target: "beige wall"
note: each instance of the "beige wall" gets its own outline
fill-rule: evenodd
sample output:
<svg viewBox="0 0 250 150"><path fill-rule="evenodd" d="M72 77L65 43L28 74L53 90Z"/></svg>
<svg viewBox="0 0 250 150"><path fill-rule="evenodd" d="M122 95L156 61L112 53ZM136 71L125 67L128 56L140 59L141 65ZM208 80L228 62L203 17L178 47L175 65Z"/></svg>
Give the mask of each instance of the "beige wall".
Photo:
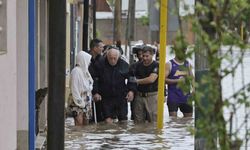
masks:
<svg viewBox="0 0 250 150"><path fill-rule="evenodd" d="M28 13L27 0L18 0L17 3L17 25L18 23L17 30L17 96L17 110L18 122L17 129L20 130L28 130Z"/></svg>
<svg viewBox="0 0 250 150"><path fill-rule="evenodd" d="M70 47L71 49L70 44L70 30L71 26L70 22L70 18L72 14L70 12L70 6L68 2L67 4L66 19L66 76L65 81L66 79L65 98L65 104L67 103L67 99L70 91L69 85L70 75Z"/></svg>
<svg viewBox="0 0 250 150"><path fill-rule="evenodd" d="M0 136L0 149L7 150L11 150L18 149L20 150L28 148L28 0L7 0L7 50L8 50L7 54L0 55L0 68L1 72L0 83L0 99L1 97L0 111L1 125L0 132L2 136Z"/></svg>
<svg viewBox="0 0 250 150"><path fill-rule="evenodd" d="M37 19L38 23L40 24L38 29L37 29L39 34L36 36L40 38L37 39L37 49L36 51L37 55L37 62L36 60L37 66L36 66L38 73L39 74L36 74L38 80L36 80L36 84L37 86L36 90L40 88L43 88L48 86L48 40L48 16L47 1L43 0L38 0L39 3L37 4L38 6L37 10L38 12L37 16L39 16ZM40 131L44 131L45 127L46 127L47 117L47 98L45 98L45 100L41 103L39 113L39 125ZM40 55L37 54L39 53Z"/></svg>
<svg viewBox="0 0 250 150"><path fill-rule="evenodd" d="M17 136L16 132L17 126L17 100L16 102L17 96L17 63L16 59L17 57L16 24L16 0L8 0L7 3L7 50L8 50L7 54L1 55L0 56L0 68L1 72L0 83L0 96L1 100L0 111L1 124L0 133L1 133L0 140L0 149L3 150L13 150L17 148L16 142L17 140Z"/></svg>
<svg viewBox="0 0 250 150"><path fill-rule="evenodd" d="M17 146L18 150L23 150L28 149L28 120L29 116L28 109L29 111L28 102L28 0L18 0L17 3L17 24L16 28L17 36L16 34L17 46L17 98Z"/></svg>

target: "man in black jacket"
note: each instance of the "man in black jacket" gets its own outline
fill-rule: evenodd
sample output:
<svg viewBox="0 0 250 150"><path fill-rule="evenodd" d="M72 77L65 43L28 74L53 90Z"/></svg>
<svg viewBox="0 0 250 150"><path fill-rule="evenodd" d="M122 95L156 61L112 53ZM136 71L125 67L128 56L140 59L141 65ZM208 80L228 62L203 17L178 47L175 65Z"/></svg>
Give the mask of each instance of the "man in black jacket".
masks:
<svg viewBox="0 0 250 150"><path fill-rule="evenodd" d="M135 53L138 60L130 65L129 70L129 72L131 76L135 76L135 71L137 66L141 61L142 63L143 55L143 47L146 45L139 45L133 48L133 53ZM131 116L131 120L134 120L134 101L132 101L130 102Z"/></svg>
<svg viewBox="0 0 250 150"><path fill-rule="evenodd" d="M113 48L111 48L111 49L107 51L107 55L105 59L102 60L102 67L98 67L100 68L96 73L93 90L92 92L94 97L98 98L102 103L102 109L105 120L108 123L112 123L114 117L117 117L119 121L127 120L127 115L128 111L127 104L128 101L132 101L134 97L134 91L136 87L135 87L133 83L127 82L126 84L126 79L130 78L129 77L128 75L129 67L128 63L121 59L120 58L120 54L118 50Z"/></svg>
<svg viewBox="0 0 250 150"><path fill-rule="evenodd" d="M103 48L104 46L103 42L99 39L92 39L90 43L90 54L92 55L91 62L89 67L89 71L93 79L93 80L97 80L95 78L97 70L101 69L98 67L102 67L102 59L104 59L102 55ZM94 108L93 110L93 114L97 114L96 115L96 121L99 122L104 121L102 109L102 105L99 97L95 97L93 94L93 106L95 106L95 110ZM93 116L92 121L94 121L94 115ZM95 113L94 110L96 111Z"/></svg>

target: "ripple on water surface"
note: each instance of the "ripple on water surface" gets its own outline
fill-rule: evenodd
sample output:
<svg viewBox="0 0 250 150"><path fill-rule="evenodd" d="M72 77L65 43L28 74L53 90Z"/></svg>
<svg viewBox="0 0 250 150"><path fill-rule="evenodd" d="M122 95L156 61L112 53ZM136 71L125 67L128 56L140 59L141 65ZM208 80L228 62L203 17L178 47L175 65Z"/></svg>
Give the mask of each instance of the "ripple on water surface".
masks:
<svg viewBox="0 0 250 150"><path fill-rule="evenodd" d="M168 119L164 124L164 128L159 132L157 131L155 124L149 124L149 123L138 125L134 125L132 121L128 121L127 123L108 125L103 123L99 123L98 125L89 125L81 128L73 126L73 120L71 119L66 120L65 141L65 150L84 149L115 149L119 150L124 149L140 149L144 150L153 149L160 149L187 150L194 149L194 138L187 129L187 127L193 127L194 123L193 118L186 119L178 118L176 119Z"/></svg>

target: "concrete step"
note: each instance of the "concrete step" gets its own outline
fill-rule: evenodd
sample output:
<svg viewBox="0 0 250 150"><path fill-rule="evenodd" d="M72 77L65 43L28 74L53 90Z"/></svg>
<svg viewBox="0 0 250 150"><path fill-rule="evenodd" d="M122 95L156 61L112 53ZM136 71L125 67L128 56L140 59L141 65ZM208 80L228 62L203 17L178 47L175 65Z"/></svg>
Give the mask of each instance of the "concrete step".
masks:
<svg viewBox="0 0 250 150"><path fill-rule="evenodd" d="M36 137L36 144L35 142L36 146L36 150L43 150L43 146L46 140L46 135L41 135L39 132L38 135Z"/></svg>

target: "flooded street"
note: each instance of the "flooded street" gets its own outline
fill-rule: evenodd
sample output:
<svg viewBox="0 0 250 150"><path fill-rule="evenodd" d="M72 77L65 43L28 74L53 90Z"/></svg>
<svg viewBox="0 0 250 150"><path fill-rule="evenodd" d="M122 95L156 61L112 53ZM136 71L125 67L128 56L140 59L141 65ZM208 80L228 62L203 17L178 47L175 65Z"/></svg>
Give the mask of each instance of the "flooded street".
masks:
<svg viewBox="0 0 250 150"><path fill-rule="evenodd" d="M108 125L104 123L100 123L96 125L89 125L85 127L80 128L78 127L74 127L73 120L71 117L66 120L65 139L65 150L88 149L115 149L119 150L124 149L146 149L144 150L153 149L160 149L183 150L190 150L194 149L194 135L193 137L187 129L194 126L194 118L186 118L184 119L178 118L169 119L166 106L165 108L164 126L162 130L158 132L156 128L156 124L152 124L146 123L147 124L136 125L130 120L126 123L116 123L112 125ZM178 117L182 117L180 113Z"/></svg>
<svg viewBox="0 0 250 150"><path fill-rule="evenodd" d="M189 129L194 126L194 117L190 118L182 118L182 114L178 111L178 118L169 118L167 108L165 103L164 105L164 127L159 133L156 128L156 124L148 124L136 125L130 120L126 123L121 124L117 123L113 125L109 125L102 123L90 125L85 127L81 128L74 127L73 121L72 117L67 119L65 125L65 150L91 149L125 149L140 149L144 150L153 149L182 150L194 150L194 136L190 133ZM236 70L235 77L228 76L222 80L222 88L223 98L228 98L235 92L241 88L243 83L243 78L245 84L250 83L250 52L247 52L243 60L243 71L240 65ZM244 140L241 150L246 150L250 149L250 141L246 145L245 139L247 130L250 130L250 122L249 115L247 119L244 114L250 114L250 110L243 105L237 104L237 109L233 118L233 131L239 130L239 137ZM231 108L230 108L224 108L224 115L227 121L232 110ZM168 53L167 56L167 60L174 57ZM223 62L223 67L228 67L228 62ZM238 55L237 50L236 52L234 58ZM232 99L229 101L233 102L236 100ZM130 118L130 111L128 115ZM194 63L191 61L192 65ZM229 123L228 126L229 129Z"/></svg>
<svg viewBox="0 0 250 150"><path fill-rule="evenodd" d="M71 118L66 119L65 126L65 150L92 149L96 150L99 149L110 149L125 150L129 149L140 150L156 149L179 150L194 150L194 136L190 133L189 129L194 127L194 117L190 118L183 118L182 113L178 112L178 118L169 118L168 109L165 102L164 104L164 125L162 131L157 131L157 124L148 124L135 125L131 119L130 121L130 104L128 104L128 111L129 109L128 117L129 119L127 123L120 124L116 123L113 125L108 125L104 123L95 124L80 128L75 127L73 119ZM174 57L174 55L170 54L170 50L168 48L167 53L167 61Z"/></svg>

